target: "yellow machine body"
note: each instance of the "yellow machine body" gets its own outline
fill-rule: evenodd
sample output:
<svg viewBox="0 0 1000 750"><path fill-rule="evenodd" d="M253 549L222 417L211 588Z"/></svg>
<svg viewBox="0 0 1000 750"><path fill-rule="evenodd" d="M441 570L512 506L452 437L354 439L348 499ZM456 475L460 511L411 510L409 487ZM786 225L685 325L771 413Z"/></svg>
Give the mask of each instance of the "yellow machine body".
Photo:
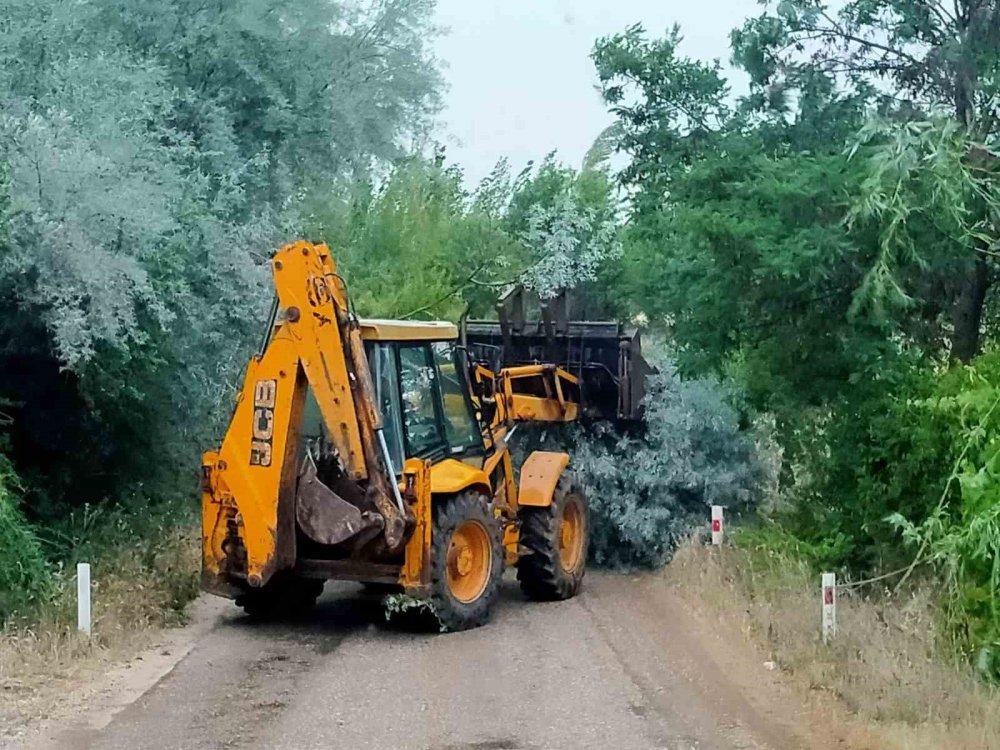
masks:
<svg viewBox="0 0 1000 750"><path fill-rule="evenodd" d="M523 464L519 489L506 437L520 421L570 422L580 416L576 376L556 366L540 364L505 368L495 373L480 365L465 373L457 358L440 360L457 347L458 329L451 323L361 320L352 315L345 286L327 246L298 241L283 248L271 260L277 302L264 347L249 363L222 446L204 454L202 469L203 537L203 587L214 593L235 598L277 585L282 576L315 580L337 579L399 585L414 596L428 593L432 584L432 531L436 504L469 492L481 497L502 530L504 564L516 564L520 555L520 508L550 505L570 460L565 453L534 453ZM428 394L441 394L433 404L439 433L461 432L464 412L477 433L460 452L449 443L443 450L410 453L415 440L399 437L403 428L385 421L394 397L425 408ZM387 397L379 388L402 371L402 358L428 357L424 381L409 382ZM475 522L456 531L475 540ZM455 561L455 570L471 564L464 557ZM311 413L314 418L308 434L304 425Z"/></svg>

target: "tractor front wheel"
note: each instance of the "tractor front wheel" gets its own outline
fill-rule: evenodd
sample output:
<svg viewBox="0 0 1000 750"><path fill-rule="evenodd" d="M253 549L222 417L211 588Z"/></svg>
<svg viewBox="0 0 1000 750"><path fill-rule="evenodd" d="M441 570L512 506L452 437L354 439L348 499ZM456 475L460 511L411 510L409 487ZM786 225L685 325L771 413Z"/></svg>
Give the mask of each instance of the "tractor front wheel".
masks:
<svg viewBox="0 0 1000 750"><path fill-rule="evenodd" d="M534 600L561 600L571 598L579 589L585 572L589 540L589 510L587 500L581 488L574 484L569 476L565 475L559 481L551 504L547 507L522 507L518 513L521 521L520 544L527 549L517 562L517 576L524 594Z"/></svg>
<svg viewBox="0 0 1000 750"><path fill-rule="evenodd" d="M500 525L484 495L473 492L465 492L435 505L432 533L432 576L431 605L442 630L457 631L479 626L489 619L491 609L499 593L504 561Z"/></svg>

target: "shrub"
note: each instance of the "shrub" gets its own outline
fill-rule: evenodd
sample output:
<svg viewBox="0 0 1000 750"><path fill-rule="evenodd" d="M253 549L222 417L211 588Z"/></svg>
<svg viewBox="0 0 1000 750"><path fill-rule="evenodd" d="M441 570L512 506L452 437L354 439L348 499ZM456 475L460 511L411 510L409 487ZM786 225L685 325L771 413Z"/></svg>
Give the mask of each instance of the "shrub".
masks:
<svg viewBox="0 0 1000 750"><path fill-rule="evenodd" d="M889 572L916 561L933 564L945 583L944 612L957 649L977 662L983 674L995 680L1000 678L1000 396L1000 352L988 352L969 365L945 368L930 362L900 360L894 364L882 363L877 377L860 384L808 432L812 445L799 472L805 477L792 486L792 508L776 514L779 526L765 528L748 536L770 551L783 552L791 545L798 556L826 569L840 567L852 575Z"/></svg>
<svg viewBox="0 0 1000 750"><path fill-rule="evenodd" d="M562 430L546 430L537 443L544 445L562 444L571 455L573 469L587 492L591 509L591 559L596 565L620 568L657 567L667 563L680 540L709 519L708 505L718 504L739 512L755 503L757 492L766 477L765 465L758 459L753 435L740 429L737 412L727 403L727 391L715 380L682 380L669 357L653 355L659 372L648 379L644 418L640 428L625 432L608 423L570 425Z"/></svg>
<svg viewBox="0 0 1000 750"><path fill-rule="evenodd" d="M951 464L951 446L956 440L956 425L941 414L923 407L939 388L940 370L933 364L904 356L877 360L872 372L859 379L834 402L803 417L789 440L793 441L793 460L785 466L786 506L774 516L800 541L821 549L825 567L841 567L864 574L892 569L908 562L912 556L900 543L899 535L887 518L896 512L921 521L930 513L941 494Z"/></svg>
<svg viewBox="0 0 1000 750"><path fill-rule="evenodd" d="M900 531L918 560L931 562L942 574L947 587L947 612L958 647L975 660L982 673L991 679L1000 680L1000 351L984 354L967 367L957 367L937 378L930 397L910 403L911 430L935 424L940 449L948 462L936 481L937 498L932 508L920 517L895 512L889 520Z"/></svg>
<svg viewBox="0 0 1000 750"><path fill-rule="evenodd" d="M18 480L6 459L0 456L0 625L13 614L23 612L44 598L50 587L50 573L38 538L18 507Z"/></svg>

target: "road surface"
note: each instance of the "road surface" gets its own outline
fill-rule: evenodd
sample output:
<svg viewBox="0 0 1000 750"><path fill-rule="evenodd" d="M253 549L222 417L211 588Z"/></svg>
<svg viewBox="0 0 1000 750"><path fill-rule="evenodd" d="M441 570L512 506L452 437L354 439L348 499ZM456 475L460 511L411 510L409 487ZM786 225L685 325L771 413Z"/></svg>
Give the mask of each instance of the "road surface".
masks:
<svg viewBox="0 0 1000 750"><path fill-rule="evenodd" d="M566 602L540 604L523 601L514 581L505 579L503 596L489 625L472 631L442 635L387 625L377 602L363 596L355 584L329 584L312 618L297 624L255 624L227 606L170 671L98 728L80 721L49 728L28 745L33 748L124 750L213 750L227 748L391 750L602 750L771 748L775 750L805 746L792 732L788 705L762 706L752 696L755 677L726 664L726 648L718 648L660 578L589 573L580 597ZM756 661L762 682L769 676Z"/></svg>

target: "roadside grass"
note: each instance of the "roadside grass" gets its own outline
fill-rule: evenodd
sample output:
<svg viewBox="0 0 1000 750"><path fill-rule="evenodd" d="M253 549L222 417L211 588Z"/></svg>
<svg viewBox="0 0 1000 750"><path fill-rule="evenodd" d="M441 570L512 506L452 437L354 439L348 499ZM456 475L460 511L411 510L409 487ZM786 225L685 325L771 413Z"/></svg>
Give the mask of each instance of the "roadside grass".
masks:
<svg viewBox="0 0 1000 750"><path fill-rule="evenodd" d="M820 637L820 579L807 564L793 556L763 546L741 545L737 532L736 543L715 548L693 541L681 547L665 573L687 599L740 629L770 655L770 659L805 690L832 695L858 722L850 734L852 746L903 750L947 747L952 750L1000 749L1000 691L982 682L968 665L956 659L942 628L938 593L928 586L917 586L908 593L893 597L886 591L838 590L836 639L824 646Z"/></svg>
<svg viewBox="0 0 1000 750"><path fill-rule="evenodd" d="M47 699L64 681L136 652L147 644L154 629L184 622L186 605L197 595L200 537L197 528L186 519L175 521L158 520L156 533L133 537L128 535L133 529L119 517L102 521L66 561L53 567L48 597L26 613L8 620L0 630L0 717L42 718L51 701ZM86 560L92 564L93 598L93 635L88 640L76 631L75 559Z"/></svg>

